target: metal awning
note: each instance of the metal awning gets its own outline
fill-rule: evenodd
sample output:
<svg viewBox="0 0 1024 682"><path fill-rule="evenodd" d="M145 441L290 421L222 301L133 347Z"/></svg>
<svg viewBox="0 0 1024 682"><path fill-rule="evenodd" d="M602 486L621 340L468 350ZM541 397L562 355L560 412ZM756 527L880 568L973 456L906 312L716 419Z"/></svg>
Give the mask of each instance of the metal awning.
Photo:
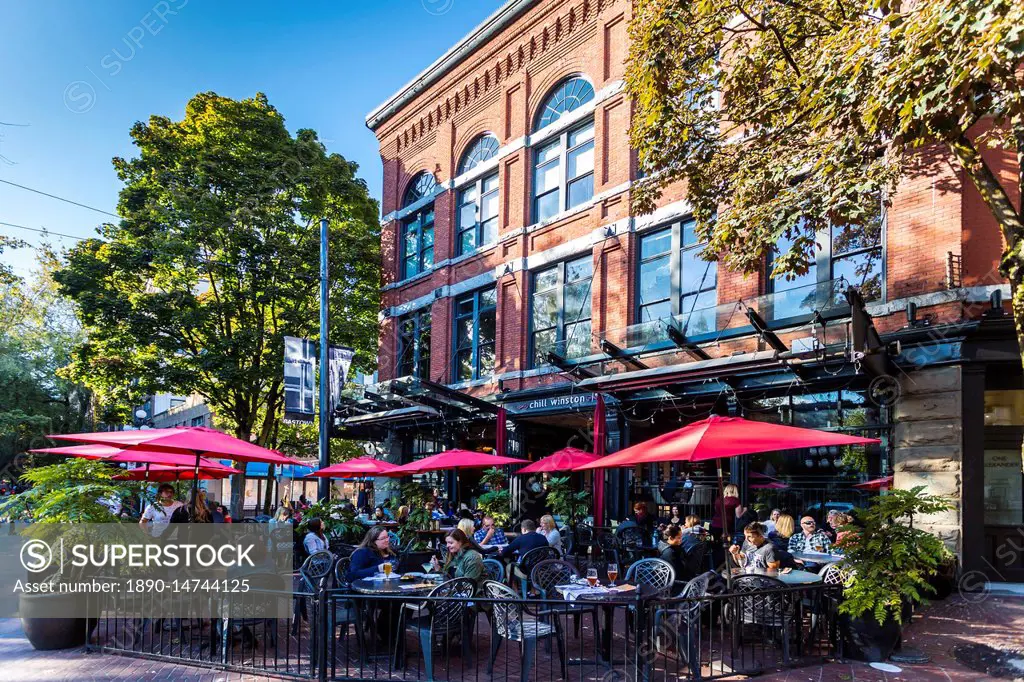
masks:
<svg viewBox="0 0 1024 682"><path fill-rule="evenodd" d="M631 390L639 390L693 381L700 381L728 376L736 376L748 371L753 372L784 366L775 349L755 352L633 371L585 379L576 384L577 389L599 392L613 392Z"/></svg>
<svg viewBox="0 0 1024 682"><path fill-rule="evenodd" d="M436 409L425 406L412 406L404 408L395 409L343 418L336 421L337 426L361 426L423 418L436 417L440 414Z"/></svg>

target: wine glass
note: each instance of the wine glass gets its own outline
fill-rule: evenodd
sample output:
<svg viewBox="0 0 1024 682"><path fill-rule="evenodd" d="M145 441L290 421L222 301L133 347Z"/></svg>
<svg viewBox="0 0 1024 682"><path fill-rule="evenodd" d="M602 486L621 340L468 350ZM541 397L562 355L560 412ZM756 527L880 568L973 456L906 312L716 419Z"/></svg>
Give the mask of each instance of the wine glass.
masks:
<svg viewBox="0 0 1024 682"><path fill-rule="evenodd" d="M589 584L592 588L597 586L598 580L598 573L596 568L588 568L586 577Z"/></svg>
<svg viewBox="0 0 1024 682"><path fill-rule="evenodd" d="M609 563L607 567L607 572L609 580L611 586L614 586L618 576L618 568L617 563Z"/></svg>

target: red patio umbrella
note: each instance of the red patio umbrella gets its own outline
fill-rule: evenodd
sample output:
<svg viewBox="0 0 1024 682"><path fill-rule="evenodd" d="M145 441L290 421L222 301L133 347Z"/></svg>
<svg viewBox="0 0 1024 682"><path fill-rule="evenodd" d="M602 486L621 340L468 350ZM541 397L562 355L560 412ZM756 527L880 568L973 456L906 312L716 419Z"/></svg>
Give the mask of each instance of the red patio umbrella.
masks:
<svg viewBox="0 0 1024 682"><path fill-rule="evenodd" d="M150 464L164 466L193 466L195 459L192 455L164 452L140 448L128 449L106 445L87 445L33 449L28 452L36 453L57 454L93 460L101 460L113 463L131 463ZM200 459L200 466L210 468L229 468L218 462L205 457ZM237 470L231 469L235 473L242 473Z"/></svg>
<svg viewBox="0 0 1024 682"><path fill-rule="evenodd" d="M372 476L387 476L400 466L368 457L361 457L320 469L309 474L310 477L334 478L342 478Z"/></svg>
<svg viewBox="0 0 1024 682"><path fill-rule="evenodd" d="M758 484L753 484L749 486L750 489L763 490L781 490L790 488L789 485L780 481L772 481Z"/></svg>
<svg viewBox="0 0 1024 682"><path fill-rule="evenodd" d="M180 428L72 434L56 434L49 437L54 439L122 446L125 450L140 449L176 454L190 455L194 458L193 469L197 477L202 457L222 457L243 462L262 462L270 464L282 464L303 465L299 461L272 450L247 442L216 430L204 427L178 427ZM193 505L198 491L198 479L194 477L191 498Z"/></svg>
<svg viewBox="0 0 1024 682"><path fill-rule="evenodd" d="M716 460L723 526L727 526L723 476L721 460L725 458L781 450L813 447L879 443L875 439L764 422L752 421L741 418L714 415L627 448L609 456L582 466L578 470L631 466L642 464L672 461L699 461Z"/></svg>
<svg viewBox="0 0 1024 682"><path fill-rule="evenodd" d="M148 465L146 467L131 470L113 477L116 480L136 481L165 482L184 480L194 480L196 473L192 467L183 466ZM198 474L199 480L210 480L226 478L234 473L239 472L229 467L215 468L200 467Z"/></svg>
<svg viewBox="0 0 1024 682"><path fill-rule="evenodd" d="M452 449L398 467L390 472L391 475L408 475L416 473L423 473L428 471L467 468L485 468L516 464L530 464L527 460L458 449Z"/></svg>
<svg viewBox="0 0 1024 682"><path fill-rule="evenodd" d="M893 475L871 480L853 485L852 487L858 489L872 491L877 491L891 488L894 480Z"/></svg>
<svg viewBox="0 0 1024 682"><path fill-rule="evenodd" d="M584 464L597 460L598 456L576 448L568 447L557 451L549 456L532 463L516 472L518 474L529 474L551 472L573 471Z"/></svg>

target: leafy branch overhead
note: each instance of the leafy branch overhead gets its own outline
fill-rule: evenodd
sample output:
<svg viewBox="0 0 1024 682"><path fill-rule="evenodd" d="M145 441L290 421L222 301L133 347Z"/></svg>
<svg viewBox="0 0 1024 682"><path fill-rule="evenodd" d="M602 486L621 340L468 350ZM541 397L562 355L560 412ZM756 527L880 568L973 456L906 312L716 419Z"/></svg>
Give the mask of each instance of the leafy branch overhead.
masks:
<svg viewBox="0 0 1024 682"><path fill-rule="evenodd" d="M114 158L114 166L124 185L117 208L122 220L100 227L100 238L83 241L69 254L67 266L55 276L63 291L75 301L89 340L78 348L68 373L87 382L104 404L119 408L106 416L126 420L126 410L138 396L161 390L201 394L213 408L219 421L239 436L273 444L283 399L282 359L284 335L318 338L319 218L330 219L331 342L356 348L356 370L373 367L376 351L380 247L377 203L370 198L355 164L327 151L313 130L288 131L283 117L261 93L251 99L235 100L203 92L189 101L182 121L156 116L134 125L130 134L139 154L133 159Z"/></svg>
<svg viewBox="0 0 1024 682"><path fill-rule="evenodd" d="M626 82L636 108L630 136L644 174L633 196L636 211L649 212L667 186L683 183L709 258L720 258L734 270L758 271L767 252L782 239L792 247L772 260L775 274L804 272L813 258L818 234L828 227L857 239L878 228L880 210L905 175L934 172L943 164L959 164L979 191L1004 234L1007 249L1002 270L1014 286L1018 325L1024 324L1024 229L1019 215L992 165L1024 155L1024 4L1014 0L931 0L923 2L803 0L797 3L774 0L637 0L630 30L632 40ZM982 156L988 143L1004 144L1003 150Z"/></svg>

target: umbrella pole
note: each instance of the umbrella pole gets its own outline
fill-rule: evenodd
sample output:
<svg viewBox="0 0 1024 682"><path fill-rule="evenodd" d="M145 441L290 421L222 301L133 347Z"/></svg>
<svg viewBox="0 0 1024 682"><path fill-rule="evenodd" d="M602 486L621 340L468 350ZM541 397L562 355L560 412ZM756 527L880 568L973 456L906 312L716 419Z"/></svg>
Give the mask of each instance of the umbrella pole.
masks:
<svg viewBox="0 0 1024 682"><path fill-rule="evenodd" d="M723 536L722 541L724 550L726 581L731 592L732 580L732 574L729 562L730 558L729 549L731 539L728 534L728 520L726 516L727 512L725 501L722 462L721 458L716 458L717 474L720 504L720 510L722 515L723 531Z"/></svg>
<svg viewBox="0 0 1024 682"><path fill-rule="evenodd" d="M190 513L194 511L197 499L199 475L200 459L200 451L196 450L196 454L191 494Z"/></svg>

